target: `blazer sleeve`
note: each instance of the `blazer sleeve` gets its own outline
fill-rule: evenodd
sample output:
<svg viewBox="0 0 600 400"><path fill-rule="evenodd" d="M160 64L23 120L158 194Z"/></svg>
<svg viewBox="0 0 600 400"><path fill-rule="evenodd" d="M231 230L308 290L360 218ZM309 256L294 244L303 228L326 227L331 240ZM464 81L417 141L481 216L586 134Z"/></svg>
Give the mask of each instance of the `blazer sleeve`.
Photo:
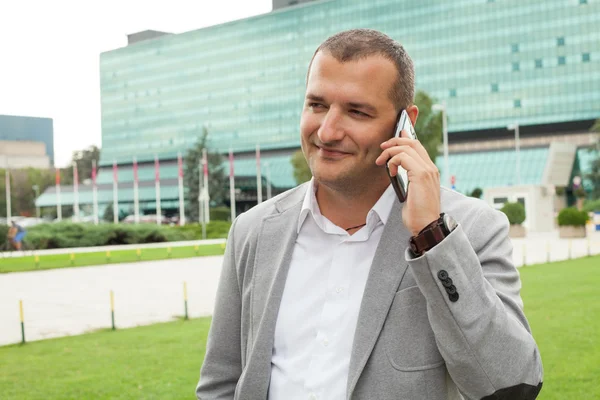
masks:
<svg viewBox="0 0 600 400"><path fill-rule="evenodd" d="M426 298L428 316L440 352L445 361L448 372L463 395L470 399L535 399L542 386L543 372L540 354L523 311L523 305L520 295L521 284L519 274L512 261L512 245L508 235L509 224L504 214L485 206L471 223L467 222L465 226L460 225L440 243L420 257L414 258L408 249L405 256L420 289Z"/></svg>
<svg viewBox="0 0 600 400"><path fill-rule="evenodd" d="M217 293L213 316L207 342L205 358L200 373L200 379L196 389L196 395L198 400L219 399L233 399L236 386L242 372L241 347L241 285L238 278L235 255L235 227L238 220L237 218L232 225L227 242Z"/></svg>

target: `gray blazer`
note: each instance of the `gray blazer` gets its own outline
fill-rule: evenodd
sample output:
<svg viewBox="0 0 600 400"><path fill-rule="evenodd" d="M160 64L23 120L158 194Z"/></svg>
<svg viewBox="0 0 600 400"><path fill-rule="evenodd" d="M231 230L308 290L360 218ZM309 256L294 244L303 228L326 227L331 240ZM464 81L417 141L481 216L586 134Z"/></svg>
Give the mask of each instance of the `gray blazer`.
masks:
<svg viewBox="0 0 600 400"><path fill-rule="evenodd" d="M523 311L519 274L512 262L512 246L508 236L508 222L503 213L494 210L483 202L443 188L441 196L442 211L454 217L459 225L446 239L423 256L412 259L407 248L410 235L402 223L400 202L395 202L373 260L361 305L351 357L347 387L347 399L384 400L391 399L534 399L541 388L543 371L540 356ZM270 380L272 352L277 315L297 235L297 223L307 185L305 184L258 205L236 219L229 234L206 353L196 394L199 399L266 399ZM446 288L451 283L459 296L451 296Z"/></svg>

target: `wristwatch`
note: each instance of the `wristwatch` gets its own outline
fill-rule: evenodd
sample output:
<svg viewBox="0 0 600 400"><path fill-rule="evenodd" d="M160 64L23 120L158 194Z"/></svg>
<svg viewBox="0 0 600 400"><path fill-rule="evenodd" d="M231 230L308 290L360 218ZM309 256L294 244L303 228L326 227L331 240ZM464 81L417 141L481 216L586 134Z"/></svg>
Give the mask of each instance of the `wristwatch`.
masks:
<svg viewBox="0 0 600 400"><path fill-rule="evenodd" d="M411 237L409 242L411 250L415 256L420 256L432 248L439 243L455 229L458 223L450 216L444 213L441 213L439 218L421 230L418 235Z"/></svg>

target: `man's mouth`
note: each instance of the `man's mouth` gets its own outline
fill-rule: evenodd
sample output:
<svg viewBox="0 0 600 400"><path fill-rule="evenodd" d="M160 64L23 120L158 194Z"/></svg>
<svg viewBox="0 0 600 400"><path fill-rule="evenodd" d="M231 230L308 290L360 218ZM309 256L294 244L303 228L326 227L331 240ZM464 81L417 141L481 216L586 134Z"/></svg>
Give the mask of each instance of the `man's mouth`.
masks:
<svg viewBox="0 0 600 400"><path fill-rule="evenodd" d="M317 146L319 150L319 155L326 158L341 158L346 156L350 154L346 152L345 152L335 149Z"/></svg>

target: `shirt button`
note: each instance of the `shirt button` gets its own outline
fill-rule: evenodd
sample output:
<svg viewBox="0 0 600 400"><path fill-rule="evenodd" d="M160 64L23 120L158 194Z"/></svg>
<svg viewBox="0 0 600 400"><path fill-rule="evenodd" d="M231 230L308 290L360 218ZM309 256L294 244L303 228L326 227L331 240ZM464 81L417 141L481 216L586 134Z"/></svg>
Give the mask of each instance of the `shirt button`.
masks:
<svg viewBox="0 0 600 400"><path fill-rule="evenodd" d="M329 340L328 339L325 339L323 340L323 344L326 348L329 344Z"/></svg>
<svg viewBox="0 0 600 400"><path fill-rule="evenodd" d="M340 294L341 293L345 290L341 287L339 287L336 289L336 293Z"/></svg>

